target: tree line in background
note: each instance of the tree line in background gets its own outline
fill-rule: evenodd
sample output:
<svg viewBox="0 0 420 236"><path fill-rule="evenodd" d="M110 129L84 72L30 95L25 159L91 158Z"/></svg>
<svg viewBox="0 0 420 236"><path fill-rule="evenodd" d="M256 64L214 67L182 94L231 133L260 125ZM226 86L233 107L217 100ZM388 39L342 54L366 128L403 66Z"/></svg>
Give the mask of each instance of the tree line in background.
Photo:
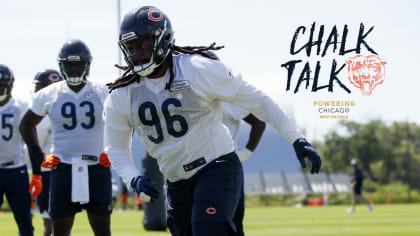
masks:
<svg viewBox="0 0 420 236"><path fill-rule="evenodd" d="M363 172L365 180L370 180L380 185L387 185L393 183L401 183L406 184L412 189L420 190L420 126L415 123L403 122L395 122L388 124L380 120L374 120L364 124L352 121L341 120L335 130L326 135L324 142L318 142L314 144L324 159L322 168L330 173L341 173L350 171L349 166L351 159L355 158L359 161L359 165Z"/></svg>

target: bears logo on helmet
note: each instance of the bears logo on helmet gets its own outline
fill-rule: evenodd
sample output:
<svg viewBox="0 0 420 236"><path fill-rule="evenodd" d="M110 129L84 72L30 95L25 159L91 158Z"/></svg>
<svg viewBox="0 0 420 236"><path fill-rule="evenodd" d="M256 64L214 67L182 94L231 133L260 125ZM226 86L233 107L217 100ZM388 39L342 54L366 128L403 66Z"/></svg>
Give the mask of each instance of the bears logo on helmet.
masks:
<svg viewBox="0 0 420 236"><path fill-rule="evenodd" d="M148 12L148 18L153 21L161 21L163 19L163 16L162 13L159 12L158 10L149 10L149 12ZM153 13L158 13L158 16L157 17L153 16ZM157 15L157 14L154 14L154 15Z"/></svg>
<svg viewBox="0 0 420 236"><path fill-rule="evenodd" d="M60 75L57 73L51 73L48 77L49 81L54 82L56 82L62 79Z"/></svg>
<svg viewBox="0 0 420 236"><path fill-rule="evenodd" d="M34 82L36 84L41 84L46 86L52 83L63 80L58 71L51 69L45 69L40 71L35 75Z"/></svg>
<svg viewBox="0 0 420 236"><path fill-rule="evenodd" d="M35 92L36 92L45 87L53 83L60 81L64 80L63 79L59 73L58 71L51 69L46 69L39 71L35 76L34 81L33 81L35 85Z"/></svg>

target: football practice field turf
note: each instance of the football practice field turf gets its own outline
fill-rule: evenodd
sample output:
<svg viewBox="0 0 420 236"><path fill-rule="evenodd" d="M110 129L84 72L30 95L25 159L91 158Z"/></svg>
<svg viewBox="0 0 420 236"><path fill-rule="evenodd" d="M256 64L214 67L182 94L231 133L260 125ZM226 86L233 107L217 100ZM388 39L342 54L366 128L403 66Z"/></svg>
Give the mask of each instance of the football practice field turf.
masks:
<svg viewBox="0 0 420 236"><path fill-rule="evenodd" d="M351 214L344 212L349 206L307 207L298 208L292 207L254 207L246 209L245 228L246 236L302 235L324 235L345 236L349 235L370 236L398 235L405 236L416 236L420 235L420 204L395 204L391 205L375 205L374 209L371 213L367 213L367 206L358 206L356 212ZM117 236L144 235L157 236L170 235L169 231L165 232L145 232L142 225L143 211L130 210L125 212L119 212L116 210L112 215L112 235ZM11 212L5 212L0 215L0 236L12 236L17 235L17 228ZM74 236L78 236L93 235L88 223L85 212L77 214L72 232ZM34 217L35 235L42 235L42 220L37 213Z"/></svg>

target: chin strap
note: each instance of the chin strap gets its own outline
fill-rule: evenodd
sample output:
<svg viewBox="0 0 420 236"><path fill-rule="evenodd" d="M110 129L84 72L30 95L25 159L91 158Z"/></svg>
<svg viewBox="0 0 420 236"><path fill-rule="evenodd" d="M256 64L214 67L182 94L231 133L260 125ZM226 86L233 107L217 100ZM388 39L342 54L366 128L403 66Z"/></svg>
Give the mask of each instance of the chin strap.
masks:
<svg viewBox="0 0 420 236"><path fill-rule="evenodd" d="M2 102L7 98L8 94L3 94L5 95L0 95L0 102Z"/></svg>
<svg viewBox="0 0 420 236"><path fill-rule="evenodd" d="M83 83L85 83L86 80L84 78L80 77L70 77L66 78L66 80L67 84L73 86L77 86Z"/></svg>
<svg viewBox="0 0 420 236"><path fill-rule="evenodd" d="M9 87L5 87L6 89L5 94L1 95L0 96L0 102L1 102L5 101L10 93L10 88Z"/></svg>
<svg viewBox="0 0 420 236"><path fill-rule="evenodd" d="M138 65L133 67L133 70L140 76L144 77L149 75L153 73L155 69L155 68L159 67L155 64L147 63L148 64Z"/></svg>

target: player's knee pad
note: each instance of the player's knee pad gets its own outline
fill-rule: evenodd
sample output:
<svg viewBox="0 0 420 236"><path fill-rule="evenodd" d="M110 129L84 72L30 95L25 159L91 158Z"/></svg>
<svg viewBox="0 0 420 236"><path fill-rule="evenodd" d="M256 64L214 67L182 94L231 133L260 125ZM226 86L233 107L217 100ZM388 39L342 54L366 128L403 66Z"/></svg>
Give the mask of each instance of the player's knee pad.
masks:
<svg viewBox="0 0 420 236"><path fill-rule="evenodd" d="M224 221L226 222L221 221L219 222L203 222L193 223L192 226L193 235L196 236L196 235L201 236L235 236L236 234L236 229L232 221Z"/></svg>

